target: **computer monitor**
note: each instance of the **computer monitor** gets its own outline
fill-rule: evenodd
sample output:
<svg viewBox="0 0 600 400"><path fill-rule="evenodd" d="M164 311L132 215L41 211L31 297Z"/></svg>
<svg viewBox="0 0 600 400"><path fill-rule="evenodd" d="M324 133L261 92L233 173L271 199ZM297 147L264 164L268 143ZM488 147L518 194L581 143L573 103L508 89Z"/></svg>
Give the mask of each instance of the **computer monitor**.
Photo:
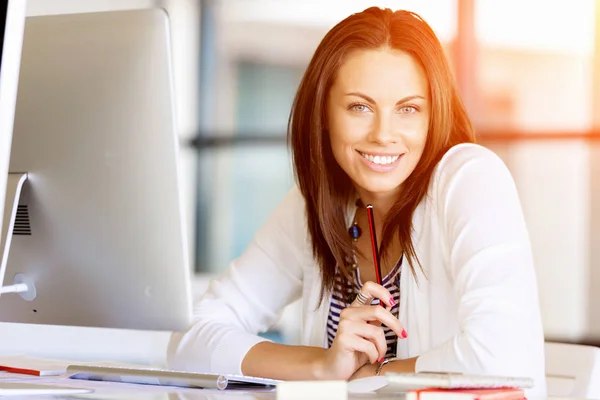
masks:
<svg viewBox="0 0 600 400"><path fill-rule="evenodd" d="M26 0L5 0L0 2L0 130L0 210L4 209L6 183L14 119L22 45L24 24L26 12ZM2 225L4 213L0 212L0 226ZM0 231L0 242L4 240ZM0 278L3 272L0 266Z"/></svg>
<svg viewBox="0 0 600 400"><path fill-rule="evenodd" d="M13 284L28 287L19 293L3 294L0 298L0 321L27 323L173 331L187 328L191 320L190 264L188 258L178 160L178 139L175 121L174 90L168 16L163 9L138 10L30 17L26 20L13 140L10 161L7 199L15 199L4 208L13 224L7 228L11 232L3 286L11 288Z"/></svg>

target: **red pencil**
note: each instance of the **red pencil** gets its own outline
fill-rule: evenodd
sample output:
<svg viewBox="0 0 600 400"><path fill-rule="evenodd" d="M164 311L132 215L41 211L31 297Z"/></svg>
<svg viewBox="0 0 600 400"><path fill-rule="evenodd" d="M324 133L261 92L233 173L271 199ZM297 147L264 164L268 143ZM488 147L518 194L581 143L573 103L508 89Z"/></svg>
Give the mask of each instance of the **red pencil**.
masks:
<svg viewBox="0 0 600 400"><path fill-rule="evenodd" d="M373 259L377 283L380 285L382 284L381 270L380 265L380 259L378 247L377 242L373 210L373 206L370 204L366 206L368 218L370 233L372 248L373 255Z"/></svg>

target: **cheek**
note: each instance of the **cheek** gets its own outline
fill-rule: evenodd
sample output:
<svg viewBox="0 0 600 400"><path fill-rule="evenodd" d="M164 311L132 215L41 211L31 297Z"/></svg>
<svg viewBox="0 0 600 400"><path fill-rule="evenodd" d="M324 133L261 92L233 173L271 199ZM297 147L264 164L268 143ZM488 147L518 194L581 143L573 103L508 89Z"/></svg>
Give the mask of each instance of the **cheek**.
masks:
<svg viewBox="0 0 600 400"><path fill-rule="evenodd" d="M424 119L415 120L405 124L404 125L401 130L403 133L402 137L405 145L411 152L415 152L419 150L424 148L427 137L428 129L428 120Z"/></svg>
<svg viewBox="0 0 600 400"><path fill-rule="evenodd" d="M333 155L339 165L345 170L354 162L353 159L355 152L354 145L361 140L361 136L355 134L351 127L345 130L338 126L335 131L330 131L330 141Z"/></svg>
<svg viewBox="0 0 600 400"><path fill-rule="evenodd" d="M415 121L416 123L412 125L410 130L407 129L403 138L404 143L409 153L407 161L408 174L412 173L412 172L420 160L424 151L428 133L428 120L421 120L419 121Z"/></svg>
<svg viewBox="0 0 600 400"><path fill-rule="evenodd" d="M372 124L372 119L370 115L352 116L346 115L342 112L334 114L330 120L330 134L333 140L337 143L349 145L353 145L366 137Z"/></svg>
<svg viewBox="0 0 600 400"><path fill-rule="evenodd" d="M337 131L330 131L329 136L332 151L334 158L339 165L345 170L345 165L348 164L349 154L352 150L352 148L344 136L339 134L341 132Z"/></svg>

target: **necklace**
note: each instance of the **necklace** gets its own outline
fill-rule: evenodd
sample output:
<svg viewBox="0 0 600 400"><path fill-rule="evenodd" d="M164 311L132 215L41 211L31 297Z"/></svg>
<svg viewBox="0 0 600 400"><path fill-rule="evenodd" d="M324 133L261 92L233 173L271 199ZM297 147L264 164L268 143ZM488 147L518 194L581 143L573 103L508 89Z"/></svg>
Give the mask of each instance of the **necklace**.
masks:
<svg viewBox="0 0 600 400"><path fill-rule="evenodd" d="M358 266L358 262L355 249L356 247L356 243L362 234L362 230L358 224L355 212L355 215L353 223L348 230L349 235L354 243L353 244L352 248L351 269L354 274L358 273L357 272ZM351 292L348 297L348 304L351 304L357 296L357 292L354 287L354 284L351 284ZM360 209L363 205L362 202L359 198L356 202L356 206Z"/></svg>
<svg viewBox="0 0 600 400"><path fill-rule="evenodd" d="M353 242L352 251L352 255L349 261L351 271L354 273L356 279L358 272L358 261L356 253L356 243L362 234L362 230L358 224L355 213L354 219L352 224L348 230L348 234ZM356 297L357 293L356 286L351 282L348 287L348 304L352 303ZM363 208L364 206L361 200L357 199L355 205L356 203L357 208ZM399 263L402 262L403 254L400 257Z"/></svg>

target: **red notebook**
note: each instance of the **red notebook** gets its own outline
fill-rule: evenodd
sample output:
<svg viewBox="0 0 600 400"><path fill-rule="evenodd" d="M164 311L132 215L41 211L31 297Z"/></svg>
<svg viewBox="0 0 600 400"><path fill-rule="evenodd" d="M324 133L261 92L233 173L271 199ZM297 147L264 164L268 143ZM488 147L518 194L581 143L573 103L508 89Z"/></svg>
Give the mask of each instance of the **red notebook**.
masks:
<svg viewBox="0 0 600 400"><path fill-rule="evenodd" d="M477 389L451 389L429 388L430 389L413 390L406 392L406 400L526 400L523 389L509 388Z"/></svg>

